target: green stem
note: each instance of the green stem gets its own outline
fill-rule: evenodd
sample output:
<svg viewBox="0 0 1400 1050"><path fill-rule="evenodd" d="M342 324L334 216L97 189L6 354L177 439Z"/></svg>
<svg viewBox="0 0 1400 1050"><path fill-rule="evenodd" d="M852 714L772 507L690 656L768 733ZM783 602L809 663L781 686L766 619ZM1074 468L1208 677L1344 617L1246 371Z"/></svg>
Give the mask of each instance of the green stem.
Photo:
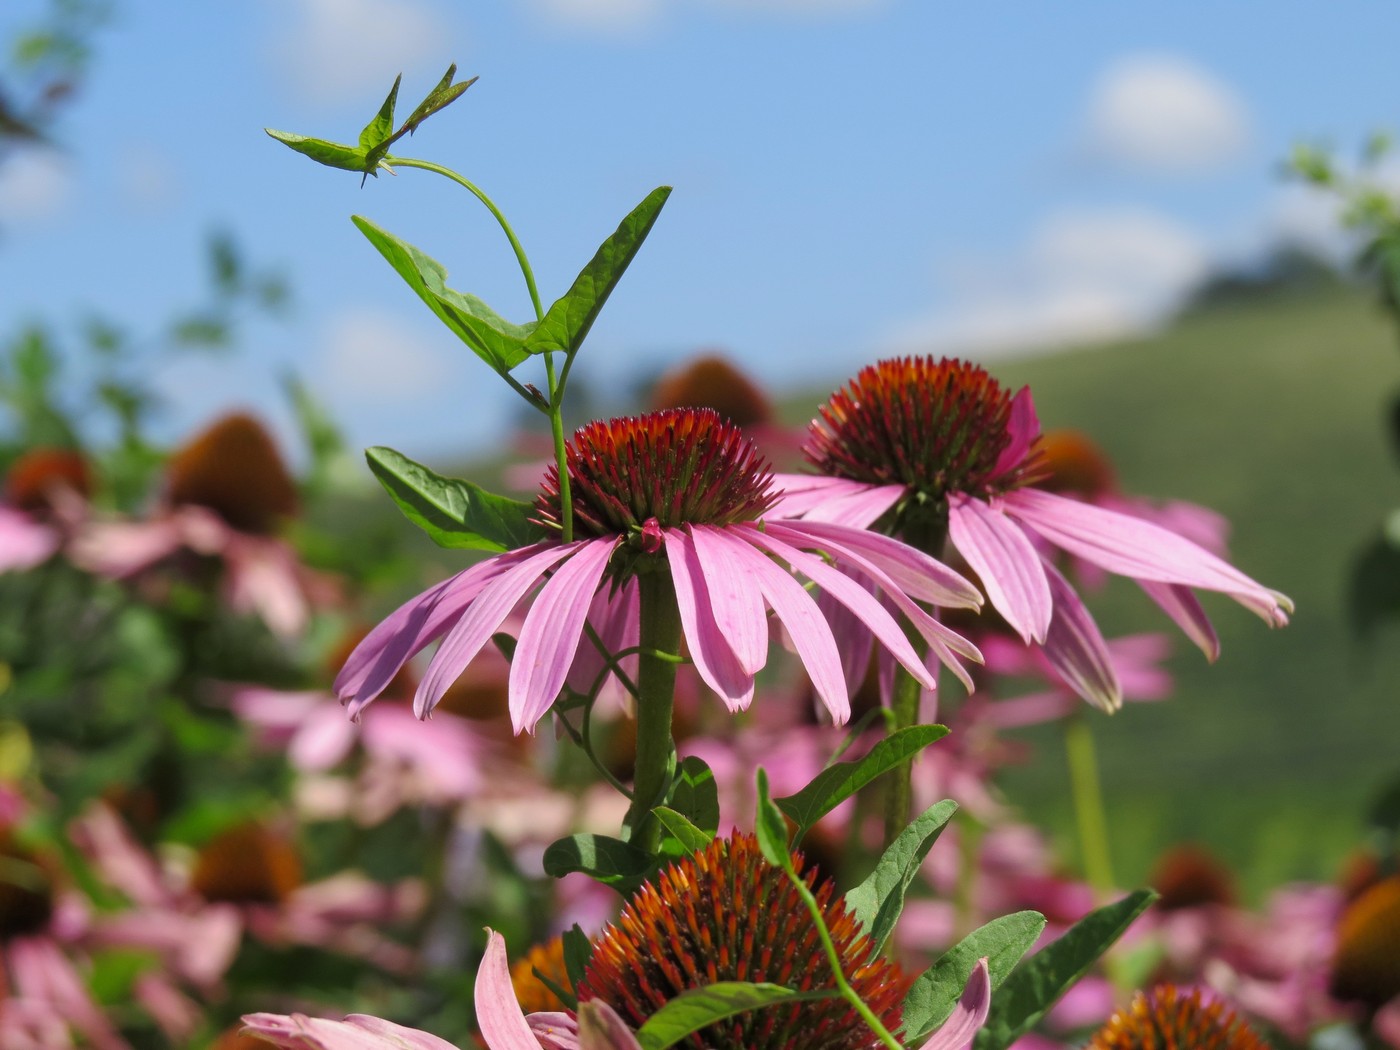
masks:
<svg viewBox="0 0 1400 1050"><path fill-rule="evenodd" d="M876 1015L847 981L842 970L840 957L832 941L817 900L804 881L793 872L789 871L790 881L802 897L813 920L824 949L840 994L862 1018L884 1045L894 1050L901 1050L901 1045L885 1027Z"/></svg>
<svg viewBox="0 0 1400 1050"><path fill-rule="evenodd" d="M625 820L632 842L653 853L660 839L661 826L650 814L663 801L671 780L674 749L672 738L672 714L681 629L678 605L669 571L663 562L645 566L638 578L640 618L636 747L632 803Z"/></svg>
<svg viewBox="0 0 1400 1050"><path fill-rule="evenodd" d="M902 763L889 773L885 799L885 814L884 847L888 847L909 823L912 798L912 759ZM892 722L889 729L890 734L914 725L918 720L921 685L903 665L897 665L891 701Z"/></svg>
<svg viewBox="0 0 1400 1050"><path fill-rule="evenodd" d="M523 248L504 214L484 191L460 174L444 166L418 159L391 156L383 158L386 165L421 169L441 175L468 190L484 205L497 221L511 246L524 279L537 322L545 316L531 265ZM571 486L566 466L562 411L562 386L557 384L553 355L545 352L544 357L548 394L546 413L550 421L560 488L561 518L561 542L573 542L573 524ZM529 393L508 374L503 376L519 393L529 399Z"/></svg>
<svg viewBox="0 0 1400 1050"><path fill-rule="evenodd" d="M1105 810L1091 725L1083 712L1077 712L1066 720L1064 728L1066 752L1084 872L1089 882L1101 896L1107 896L1115 888Z"/></svg>

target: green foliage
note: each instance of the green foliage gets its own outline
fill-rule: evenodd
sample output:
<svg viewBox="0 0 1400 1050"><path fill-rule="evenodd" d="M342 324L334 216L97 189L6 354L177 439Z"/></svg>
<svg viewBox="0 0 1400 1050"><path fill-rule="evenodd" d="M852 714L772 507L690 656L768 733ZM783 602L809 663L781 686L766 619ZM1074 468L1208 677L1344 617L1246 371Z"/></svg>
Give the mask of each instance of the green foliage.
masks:
<svg viewBox="0 0 1400 1050"><path fill-rule="evenodd" d="M715 837L713 832L707 832L699 828L681 814L665 806L660 806L652 811L652 816L662 824L663 832L658 849L659 856L667 858L679 858L704 850Z"/></svg>
<svg viewBox="0 0 1400 1050"><path fill-rule="evenodd" d="M882 949L891 934L902 911L906 893L933 845L958 808L954 801L944 800L931 807L912 821L886 850L869 876L845 895L846 907L862 925L878 950Z"/></svg>
<svg viewBox="0 0 1400 1050"><path fill-rule="evenodd" d="M1046 924L1045 917L1034 911L1022 911L997 918L970 933L915 979L903 1003L903 1031L905 1042L918 1044L939 1028L953 1012L970 975L980 959L986 958L993 993L999 988L1016 965L1038 939Z"/></svg>
<svg viewBox="0 0 1400 1050"><path fill-rule="evenodd" d="M616 838L588 833L579 833L557 840L546 849L542 862L545 873L557 879L573 872L581 872L627 895L644 881L654 869L654 858L646 852Z"/></svg>
<svg viewBox="0 0 1400 1050"><path fill-rule="evenodd" d="M718 791L713 772L703 760L694 756L686 756L680 762L666 802L670 809L683 816L698 829L713 838L719 828L720 816Z"/></svg>
<svg viewBox="0 0 1400 1050"><path fill-rule="evenodd" d="M756 773L757 793L757 808L755 825L756 835L761 851L768 862L794 877L794 867L790 851L787 824L783 812L771 798L766 771L760 767Z"/></svg>
<svg viewBox="0 0 1400 1050"><path fill-rule="evenodd" d="M1115 903L1096 910L1077 923L1058 939L1025 962L1013 972L993 1001L986 1023L974 1042L975 1050L1004 1050L1039 1021L1071 986L1081 979L1101 956L1118 940L1131 924L1158 896L1152 890L1139 890Z"/></svg>
<svg viewBox="0 0 1400 1050"><path fill-rule="evenodd" d="M468 481L443 477L390 448L374 447L366 450L366 459L372 471L407 518L444 548L482 550L498 552L520 548L545 537L543 528L531 522L532 505L491 493Z"/></svg>
<svg viewBox="0 0 1400 1050"><path fill-rule="evenodd" d="M796 823L798 840L826 814L862 788L948 733L947 727L940 725L919 725L901 729L875 744L867 755L859 760L834 764L825 769L796 794L776 800L776 806Z"/></svg>
<svg viewBox="0 0 1400 1050"><path fill-rule="evenodd" d="M669 1001L647 1019L635 1035L643 1050L665 1050L700 1030L741 1013L771 1005L834 998L838 993L831 991L802 992L771 983L718 982L702 988L687 990Z"/></svg>

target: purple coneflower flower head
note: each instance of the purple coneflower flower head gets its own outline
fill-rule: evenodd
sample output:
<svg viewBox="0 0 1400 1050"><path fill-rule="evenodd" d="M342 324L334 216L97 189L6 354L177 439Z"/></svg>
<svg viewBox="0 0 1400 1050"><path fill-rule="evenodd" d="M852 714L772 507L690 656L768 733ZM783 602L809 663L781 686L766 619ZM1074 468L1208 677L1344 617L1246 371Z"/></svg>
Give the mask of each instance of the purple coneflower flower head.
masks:
<svg viewBox="0 0 1400 1050"><path fill-rule="evenodd" d="M885 520L889 531L915 540L943 534L978 576L992 605L1027 644L1038 644L1071 688L1095 706L1111 711L1122 705L1122 691L1099 629L1070 584L1050 562L1048 552L1055 548L1110 572L1133 578L1213 660L1219 643L1193 589L1225 593L1276 627L1286 624L1293 605L1285 595L1261 585L1183 536L1140 518L1051 493L1035 486L1044 472L1037 442L1041 431L1028 387L1012 395L979 367L956 359L902 358L870 366L833 395L814 422L805 452L822 477L779 476L786 493L777 515L865 528Z"/></svg>
<svg viewBox="0 0 1400 1050"><path fill-rule="evenodd" d="M958 658L981 660L976 647L929 616L919 602L977 609L982 598L972 585L936 560L899 542L858 529L821 523L763 520L781 495L750 441L710 409L682 409L592 423L579 430L566 448L575 532L572 542L550 539L488 559L409 601L373 630L352 654L337 679L336 692L354 715L380 693L403 664L434 640L442 639L415 694L415 711L425 718L516 608L527 605L509 675L509 705L516 732L532 730L562 689L576 660L587 655L586 625L609 643L636 637L637 579L643 573L667 573L673 586L685 641L699 676L735 711L752 701L755 674L767 663L770 612L781 623L834 722L849 718L849 695L836 639L815 598L793 574L805 576L854 617L929 689L935 681L890 611L869 592L867 580L880 587L886 599L924 638L932 652L966 679ZM550 470L537 503L538 522L557 532L562 518L557 470Z"/></svg>

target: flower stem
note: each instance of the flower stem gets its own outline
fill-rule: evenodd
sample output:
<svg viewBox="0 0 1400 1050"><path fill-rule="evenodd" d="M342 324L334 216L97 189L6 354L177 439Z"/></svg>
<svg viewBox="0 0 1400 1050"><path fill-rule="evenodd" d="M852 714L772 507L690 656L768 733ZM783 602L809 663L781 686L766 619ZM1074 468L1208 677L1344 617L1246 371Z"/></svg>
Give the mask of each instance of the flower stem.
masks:
<svg viewBox="0 0 1400 1050"><path fill-rule="evenodd" d="M788 874L793 886L802 897L807 908L813 919L840 994L862 1018L884 1045L892 1050L901 1050L901 1045L848 982L842 970L840 957L831 938L823 917L819 903L805 882L789 869Z"/></svg>
<svg viewBox="0 0 1400 1050"><path fill-rule="evenodd" d="M537 323L545 316L532 268L523 247L503 213L490 197L475 184L450 168L425 160L392 156L383 159L386 165L421 169L441 175L468 190L482 203L497 221L513 251L525 282ZM573 540L571 486L565 459L565 443L562 415L563 384L557 380L553 354L545 352L544 357L548 393L545 411L549 419L559 480L561 511L561 542L568 543ZM510 374L501 375L519 393L528 397L528 393Z"/></svg>
<svg viewBox="0 0 1400 1050"><path fill-rule="evenodd" d="M1085 876L1100 896L1107 896L1115 887L1105 810L1091 725L1083 712L1076 712L1067 719L1064 727L1065 743L1083 867Z"/></svg>
<svg viewBox="0 0 1400 1050"><path fill-rule="evenodd" d="M636 748L632 804L624 821L634 844L653 852L660 839L660 825L651 815L652 810L663 803L672 775L674 748L671 729L674 691L681 634L679 608L668 568L660 562L638 575L640 615Z"/></svg>
<svg viewBox="0 0 1400 1050"><path fill-rule="evenodd" d="M912 760L907 760L888 773L885 802L884 846L888 847L909 823L912 799ZM892 720L889 729L889 734L917 723L922 685L901 665L897 664L891 700Z"/></svg>

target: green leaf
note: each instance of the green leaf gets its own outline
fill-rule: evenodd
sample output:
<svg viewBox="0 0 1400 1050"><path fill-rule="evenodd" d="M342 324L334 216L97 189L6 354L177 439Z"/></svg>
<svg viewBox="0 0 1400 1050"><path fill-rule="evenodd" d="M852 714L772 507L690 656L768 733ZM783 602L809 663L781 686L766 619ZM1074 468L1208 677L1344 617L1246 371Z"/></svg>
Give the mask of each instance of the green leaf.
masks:
<svg viewBox="0 0 1400 1050"><path fill-rule="evenodd" d="M415 109L406 120L395 137L396 139L406 132L412 136L423 121L453 102L478 80L478 76L454 85L452 81L455 76L457 68L454 62L449 68L443 78Z"/></svg>
<svg viewBox="0 0 1400 1050"><path fill-rule="evenodd" d="M547 848L543 857L543 866L545 873L556 879L574 872L581 872L624 893L629 892L643 881L654 867L653 858L645 852L630 844L614 838L586 833L580 833L556 841Z"/></svg>
<svg viewBox="0 0 1400 1050"><path fill-rule="evenodd" d="M792 858L789 849L788 833L786 820L782 812L770 797L766 771L760 767L757 772L757 796L756 833L761 850L768 861L792 875L794 871Z"/></svg>
<svg viewBox="0 0 1400 1050"><path fill-rule="evenodd" d="M593 944L577 923L562 935L563 952L566 972L571 985L575 990L585 976L593 951Z"/></svg>
<svg viewBox="0 0 1400 1050"><path fill-rule="evenodd" d="M376 115L364 128L359 137L359 146L368 155L387 142L393 132L393 117L402 74L396 77L390 92Z"/></svg>
<svg viewBox="0 0 1400 1050"><path fill-rule="evenodd" d="M651 813L662 825L664 831L658 851L661 856L668 858L677 858L691 855L705 849L714 838L713 833L708 833L697 827L683 815L665 806L659 806Z"/></svg>
<svg viewBox="0 0 1400 1050"><path fill-rule="evenodd" d="M797 823L799 839L827 813L885 772L897 766L949 732L943 725L919 725L902 729L877 743L866 756L856 761L835 764L824 770L798 793L776 800L777 806Z"/></svg>
<svg viewBox="0 0 1400 1050"><path fill-rule="evenodd" d="M741 982L719 982L704 987L685 991L652 1014L637 1032L636 1037L643 1050L664 1050L706 1027L744 1012L778 1004L812 1001L836 997L839 993L831 990L801 992L777 984Z"/></svg>
<svg viewBox="0 0 1400 1050"><path fill-rule="evenodd" d="M876 867L862 883L848 891L844 899L847 908L865 928L877 951L883 947L902 911L906 891L916 876L929 851L958 807L956 802L944 800L928 809L903 830L885 851Z"/></svg>
<svg viewBox="0 0 1400 1050"><path fill-rule="evenodd" d="M678 772L667 800L669 808L680 814L696 827L712 837L717 833L720 817L717 787L713 773L703 760L694 756L688 756L680 761Z"/></svg>
<svg viewBox="0 0 1400 1050"><path fill-rule="evenodd" d="M906 1043L917 1044L942 1025L952 1013L978 960L986 956L993 991L999 988L1018 962L1035 943L1046 925L1046 918L1035 911L1022 911L995 919L969 934L948 951L914 981L903 1003L903 1038Z"/></svg>
<svg viewBox="0 0 1400 1050"><path fill-rule="evenodd" d="M525 342L525 351L534 354L559 351L572 353L578 350L603 306L652 228L671 191L671 187L663 186L652 191L622 222L614 233L604 242L564 296L552 304L543 319Z"/></svg>
<svg viewBox="0 0 1400 1050"><path fill-rule="evenodd" d="M1128 927L1158 896L1152 890L1139 890L1113 904L1096 910L1076 924L1057 940L1028 960L1007 979L1001 994L994 999L986 1024L975 1040L975 1050L1003 1050L1037 1023L1070 987L1079 980Z"/></svg>
<svg viewBox="0 0 1400 1050"><path fill-rule="evenodd" d="M320 139L264 128L265 132L271 137L292 149L324 165L339 169L372 174L372 169L366 167L366 150Z"/></svg>
<svg viewBox="0 0 1400 1050"><path fill-rule="evenodd" d="M534 321L522 326L505 321L478 298L449 288L446 284L447 272L443 266L413 246L399 239L361 216L351 216L354 223L414 291L450 330L499 374L504 374L530 356L523 346L535 327Z"/></svg>
<svg viewBox="0 0 1400 1050"><path fill-rule="evenodd" d="M531 505L491 493L468 481L444 477L388 447L371 447L365 454L369 467L407 518L429 535L440 546L453 549L473 549L497 552L517 549L544 538L545 529L530 522Z"/></svg>

